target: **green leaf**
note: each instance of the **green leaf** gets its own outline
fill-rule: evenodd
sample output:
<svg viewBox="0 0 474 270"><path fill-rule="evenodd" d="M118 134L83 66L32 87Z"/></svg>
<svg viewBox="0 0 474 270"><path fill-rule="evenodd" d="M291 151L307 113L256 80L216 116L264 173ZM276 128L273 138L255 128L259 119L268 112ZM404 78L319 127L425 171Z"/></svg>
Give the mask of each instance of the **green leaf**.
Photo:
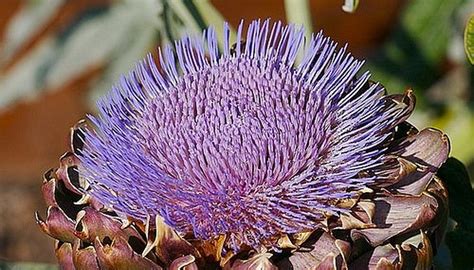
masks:
<svg viewBox="0 0 474 270"><path fill-rule="evenodd" d="M5 74L0 77L0 112L19 100L28 99L32 99L39 95L43 87L39 79L46 65L55 58L55 44L53 38L47 38L30 51L28 53L24 58Z"/></svg>
<svg viewBox="0 0 474 270"><path fill-rule="evenodd" d="M470 62L470 63L474 65L474 13L469 19L466 25L465 31L464 34L464 46L466 54Z"/></svg>
<svg viewBox="0 0 474 270"><path fill-rule="evenodd" d="M141 1L126 1L116 4L107 12L84 22L64 41L64 45L58 51L58 61L52 66L50 71L46 74L46 85L50 88L54 88L73 78L79 74L96 65L101 64L108 64L116 57L120 57L121 52L128 49L126 45L130 43L130 39L140 39L138 35L143 33L149 35L150 31L157 31L159 23L158 16L160 9L160 4L155 1L139 0ZM149 46L142 48L144 53Z"/></svg>
<svg viewBox="0 0 474 270"><path fill-rule="evenodd" d="M150 47L151 44L155 44L156 34L156 30L146 27L136 27L134 34L135 38L126 40L121 45L121 49L113 53L112 59L100 79L93 85L89 95L89 100L92 108L93 106L98 99L106 94L114 83L118 81L119 77L123 74L126 74L129 70L133 68L138 59L143 58L145 53Z"/></svg>
<svg viewBox="0 0 474 270"><path fill-rule="evenodd" d="M201 32L201 26L199 22L200 20L193 17L191 12L187 7L184 1L166 1L166 3L174 14L176 14L178 18L182 21L188 32L194 33L196 34ZM178 38L176 37L169 37L172 38Z"/></svg>
<svg viewBox="0 0 474 270"><path fill-rule="evenodd" d="M202 18L207 25L212 25L215 29L218 37L223 37L224 33L224 29L223 24L225 20L223 16L213 5L209 0L202 0L198 1L185 1L194 3L196 9L202 17ZM235 36L235 30L231 29L230 37L232 43L232 40ZM220 47L223 48L223 38L219 38L218 41Z"/></svg>
<svg viewBox="0 0 474 270"><path fill-rule="evenodd" d="M442 114L435 118L431 115L427 120L420 124L437 128L444 131L449 137L452 142L451 154L455 156L467 164L474 160L474 144L472 144L472 130L474 130L474 113L470 107L469 104L462 101L454 101L452 102L447 102ZM444 90L454 88L455 84L453 84L444 88Z"/></svg>
<svg viewBox="0 0 474 270"><path fill-rule="evenodd" d="M10 69L5 73L1 74L0 79L0 112L12 104L23 99L32 99L39 94L39 90L43 88L40 78L46 66L55 56L55 44L53 38L45 38L29 51ZM9 22L6 28L0 52L0 64L5 64L12 60L11 58L17 53L19 49L23 48L30 40L57 12L65 0L57 0L47 1L43 0L41 1L25 1L23 8L19 10Z"/></svg>
<svg viewBox="0 0 474 270"><path fill-rule="evenodd" d="M438 171L437 174L443 181L446 185L448 190L449 198L450 217L458 223L458 227L464 228L474 233L474 192L471 185L468 173L464 165L458 160L456 158L450 157L442 166Z"/></svg>
<svg viewBox="0 0 474 270"><path fill-rule="evenodd" d="M447 233L445 240L450 250L453 265L453 269L474 269L474 254L473 250L474 244L474 232L470 231L461 228L457 228L452 231Z"/></svg>
<svg viewBox="0 0 474 270"><path fill-rule="evenodd" d="M305 33L306 37L310 37L312 33L312 24L310 4L308 0L285 0L285 10L287 22L295 24L305 26Z"/></svg>
<svg viewBox="0 0 474 270"><path fill-rule="evenodd" d="M417 91L423 91L427 89L442 76L442 70L440 66L444 60L447 53L448 44L453 32L452 24L459 9L466 0L433 0L429 1L423 0L414 0L408 2L392 35L382 49L370 60L370 70L373 71L373 78L385 85L390 92L402 92L408 87L412 87Z"/></svg>
<svg viewBox="0 0 474 270"><path fill-rule="evenodd" d="M44 27L47 22L55 15L62 4L63 4L64 0L44 0L40 1L25 1L24 7L18 12L15 15L8 24L5 35L2 40L3 42L0 54L0 61L3 63L10 60L12 56L30 40L40 29Z"/></svg>
<svg viewBox="0 0 474 270"><path fill-rule="evenodd" d="M474 192L471 185L468 173L465 167L460 161L455 158L451 157L442 166L438 171L437 174L447 186L449 197L449 204L450 218L455 221L456 227L451 231L447 232L445 242L450 250L453 269L473 269L474 265L474 255L473 251L474 243Z"/></svg>

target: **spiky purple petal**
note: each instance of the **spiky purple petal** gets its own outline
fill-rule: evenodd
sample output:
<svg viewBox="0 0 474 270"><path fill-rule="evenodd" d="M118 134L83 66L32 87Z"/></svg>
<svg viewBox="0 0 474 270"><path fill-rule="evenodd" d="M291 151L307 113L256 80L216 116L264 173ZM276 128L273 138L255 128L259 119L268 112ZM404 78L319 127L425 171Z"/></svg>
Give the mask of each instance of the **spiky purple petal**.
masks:
<svg viewBox="0 0 474 270"><path fill-rule="evenodd" d="M185 37L175 43L174 50L169 46L159 53L161 69L156 66L151 56L137 65L98 105L100 116L90 118L97 128L86 131L86 145L81 157L81 173L91 185L91 193L100 201L118 212L144 221L159 214L179 232L193 232L197 238L209 238L226 233L233 242L256 246L278 233L291 233L314 228L321 220L325 212L337 213L343 211L334 204L334 200L352 197L356 191L376 181L374 174L366 173L380 165L386 151L385 142L390 139L402 112L396 104L387 100L382 86L368 82L368 72L356 77L363 63L355 59L343 49L337 50L336 44L320 33L312 37L303 50L304 30L292 25L255 21L248 26L246 39L242 38L244 25L239 25L236 46L231 49L228 25L225 25L223 53L218 52L217 38L213 29L209 29L200 37ZM301 62L295 64L298 53L304 53Z"/></svg>

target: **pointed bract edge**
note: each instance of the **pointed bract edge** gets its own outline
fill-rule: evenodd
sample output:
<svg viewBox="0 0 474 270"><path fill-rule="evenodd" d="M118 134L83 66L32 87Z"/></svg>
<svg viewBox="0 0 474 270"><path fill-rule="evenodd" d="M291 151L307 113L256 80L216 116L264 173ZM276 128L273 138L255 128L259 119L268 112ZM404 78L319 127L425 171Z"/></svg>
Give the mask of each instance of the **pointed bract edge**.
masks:
<svg viewBox="0 0 474 270"><path fill-rule="evenodd" d="M327 227L329 230L340 229L347 230L354 229L358 229L375 228L377 225L373 223L373 219L375 214L375 203L370 199L358 197L350 209L351 210L344 213L340 213L338 219L330 223ZM371 197L377 196L373 191L364 193Z"/></svg>
<svg viewBox="0 0 474 270"><path fill-rule="evenodd" d="M416 260L414 269L419 270L429 269L433 263L433 255L434 257L432 245L428 237L422 229L416 237L412 237L416 239L415 243L407 241L402 244L400 250L401 250L401 254L405 253L412 254L412 258L415 256Z"/></svg>
<svg viewBox="0 0 474 270"><path fill-rule="evenodd" d="M351 231L351 237L354 241L362 237L373 247L379 246L396 236L433 226L432 222L437 214L438 205L437 200L430 195L423 193L422 195L416 196L394 195L386 197L382 197L374 199L375 205L375 211L374 220L375 228L361 229L355 229Z"/></svg>
<svg viewBox="0 0 474 270"><path fill-rule="evenodd" d="M187 241L175 232L172 228L165 224L163 220L160 216L155 216L155 228L153 228L153 233L148 233L148 240L145 248L142 254L144 256L154 249L154 252L159 259L167 265L169 265L176 259L182 256L188 255L192 255L196 258L201 257L198 251ZM144 231L150 230L150 226L145 226Z"/></svg>
<svg viewBox="0 0 474 270"><path fill-rule="evenodd" d="M70 152L66 152L63 156L60 157L60 166L55 173L58 179L63 181L67 189L79 195L82 195L82 191L80 189L80 183L79 176L77 170L77 165L79 164L79 160L74 153ZM73 182L76 183L77 184L73 184Z"/></svg>
<svg viewBox="0 0 474 270"><path fill-rule="evenodd" d="M372 223L368 222L365 222L352 214L353 213L344 213L340 215L341 226L338 228L345 229L361 229L372 228L376 227L376 225Z"/></svg>
<svg viewBox="0 0 474 270"><path fill-rule="evenodd" d="M438 204L438 208L437 215L433 223L437 225L434 232L434 237L430 238L435 242L430 244L435 247L438 248L443 240L446 229L448 223L449 213L449 207L448 192L447 188L441 179L435 176L427 188L426 192L432 196L436 199Z"/></svg>
<svg viewBox="0 0 474 270"><path fill-rule="evenodd" d="M135 237L138 239L142 239L142 236L132 227L128 227L122 230L122 222L114 218L116 217L107 216L103 213L100 212L89 206L86 206L78 213L76 218L75 235L80 239L92 243L97 236L101 241L106 237L111 237L120 236L127 240L130 237ZM145 244L144 240L142 244Z"/></svg>
<svg viewBox="0 0 474 270"><path fill-rule="evenodd" d="M77 168L80 163L79 157L85 141L85 135L82 130L87 127L86 120L81 120L71 128L70 133L70 151L65 153L60 157L59 162L60 165L58 169L54 170L55 175L58 180L63 181L68 190L76 194L85 196L83 191L89 189L89 183L84 179L80 177ZM94 205L94 202L89 202L97 209L101 208L101 204ZM85 203L84 201L79 203Z"/></svg>
<svg viewBox="0 0 474 270"><path fill-rule="evenodd" d="M350 255L352 247L350 243L339 239L336 239L334 243L338 249L339 253L331 252L325 256L321 262L314 268L317 270L348 270L348 262L347 260Z"/></svg>
<svg viewBox="0 0 474 270"><path fill-rule="evenodd" d="M416 102L416 98L414 94L412 89L408 89L402 94L397 94L387 95L386 98L397 105L395 105L400 111L400 113L398 117L398 121L394 123L394 127L407 120L408 118L412 113L415 108Z"/></svg>
<svg viewBox="0 0 474 270"><path fill-rule="evenodd" d="M49 206L47 210L47 216L45 220L41 218L38 212L35 213L36 222L44 233L48 234L50 236L63 242L73 243L76 239L74 227L74 221L67 217L66 215L59 207Z"/></svg>
<svg viewBox="0 0 474 270"><path fill-rule="evenodd" d="M277 266L273 265L270 259L273 255L270 253L263 252L265 253L260 253L254 254L251 258L244 260L238 259L229 264L227 264L224 268L224 270L231 270L229 269L236 270L278 270Z"/></svg>
<svg viewBox="0 0 474 270"><path fill-rule="evenodd" d="M320 263L316 266L311 268L311 269L320 270L338 270L336 263L335 264L336 259L336 255L332 252L330 252L330 253L326 255ZM295 270L297 269L299 270L303 270L303 268L295 268Z"/></svg>
<svg viewBox="0 0 474 270"><path fill-rule="evenodd" d="M58 241L56 241L56 243L55 252L60 269L65 270L75 270L74 263L73 265L72 250L72 245L73 244L64 242Z"/></svg>
<svg viewBox="0 0 474 270"><path fill-rule="evenodd" d="M220 235L215 238L207 240L197 240L193 241L189 240L189 241L197 250L202 257L206 262L213 262L217 263L221 261L223 257L222 256L224 245L226 239L226 235Z"/></svg>
<svg viewBox="0 0 474 270"><path fill-rule="evenodd" d="M386 188L394 193L413 195L420 195L426 188L436 172L443 163L447 160L450 150L450 145L449 138L442 132L436 129L429 128L422 130L417 134L408 136L396 143L396 147L390 155L396 158L399 162L398 171L396 172L397 178L391 186Z"/></svg>
<svg viewBox="0 0 474 270"><path fill-rule="evenodd" d="M70 130L70 147L74 154L80 154L80 150L82 150L84 145L85 139L85 135L83 131L84 128L87 128L87 123L85 119L82 119L76 123Z"/></svg>
<svg viewBox="0 0 474 270"><path fill-rule="evenodd" d="M394 246L390 244L379 246L374 249L367 252L362 255L355 260L350 264L350 269L399 269L400 265L399 264L399 251Z"/></svg>
<svg viewBox="0 0 474 270"><path fill-rule="evenodd" d="M49 178L45 176L41 188L43 200L44 200L47 206L51 206L58 207L58 205L55 196L56 189L57 183L57 179L53 178ZM49 175L53 173L53 169L49 171L44 175Z"/></svg>
<svg viewBox="0 0 474 270"><path fill-rule="evenodd" d="M328 269L329 266L339 269L346 269L348 259L351 253L351 247L350 243L339 239L337 239L327 232L320 230L313 233L301 247L293 252L290 257L284 259L276 263L280 269L287 269L289 268L297 270L310 269Z"/></svg>
<svg viewBox="0 0 474 270"><path fill-rule="evenodd" d="M292 234L290 235L290 239L293 244L299 247L301 245L306 242L309 238L314 232L315 231L307 231L309 232L304 232Z"/></svg>
<svg viewBox="0 0 474 270"><path fill-rule="evenodd" d="M97 237L94 242L94 247L96 251L99 264L102 269L131 269L129 270L138 269L136 270L143 269L163 269L159 265L133 251L132 247L128 244L126 240L121 237L114 237L111 243L102 243Z"/></svg>
<svg viewBox="0 0 474 270"><path fill-rule="evenodd" d="M433 251L427 235L421 230L419 233L403 242L401 245L396 245L388 244L376 247L374 250L370 250L360 256L351 263L349 269L374 269L378 270L393 269L416 269L421 270L430 269L433 261Z"/></svg>
<svg viewBox="0 0 474 270"><path fill-rule="evenodd" d="M186 255L178 258L173 261L169 267L169 270L198 270L198 266L196 264L194 256L190 255Z"/></svg>
<svg viewBox="0 0 474 270"><path fill-rule="evenodd" d="M97 255L94 247L93 246L89 246L82 248L80 247L81 241L77 238L73 245L73 263L77 270L99 270L100 268L97 259Z"/></svg>
<svg viewBox="0 0 474 270"><path fill-rule="evenodd" d="M378 262L375 267L375 270L400 270L401 268L398 264L394 264L387 259L385 258L381 258Z"/></svg>
<svg viewBox="0 0 474 270"><path fill-rule="evenodd" d="M277 242L277 247L281 249L291 249L293 250L298 248L298 246L293 243L287 234L285 234L279 238Z"/></svg>

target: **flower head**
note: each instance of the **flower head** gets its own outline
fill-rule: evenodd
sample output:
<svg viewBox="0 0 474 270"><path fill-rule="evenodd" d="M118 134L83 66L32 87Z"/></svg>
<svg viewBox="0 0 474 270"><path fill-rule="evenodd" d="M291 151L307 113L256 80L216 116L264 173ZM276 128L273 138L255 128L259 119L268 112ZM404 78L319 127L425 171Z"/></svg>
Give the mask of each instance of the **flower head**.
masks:
<svg viewBox="0 0 474 270"><path fill-rule="evenodd" d="M336 200L351 198L355 193L377 181L376 168L387 154L386 142L393 139L394 127L406 117L406 103L401 105L385 96L381 85L369 83L369 73L356 77L362 64L321 34L314 36L304 49L302 62L295 65L295 60L304 43L304 31L293 26L254 21L249 26L245 43L241 43L243 28L240 24L235 50L231 51L229 44L229 28L225 27L224 49L222 54L218 52L216 33L210 28L199 38L186 37L175 43L175 52L168 46L160 56L163 73L157 68L151 57L141 63L99 103L100 116L92 119L96 127L95 131L86 131L88 141L82 154L80 171L91 185L91 195L118 212L143 220L160 214L170 226L183 233L192 233L199 238L209 238L228 233L232 242L254 246L275 235L314 229L324 218L325 212L337 213L345 210L335 204Z"/></svg>
<svg viewBox="0 0 474 270"><path fill-rule="evenodd" d="M98 103L99 117L89 117L94 127L82 129L85 139L83 147L76 153L82 192L122 219L145 225L146 239L151 227L157 231L164 226L182 237L196 241L218 241L223 253L230 251L236 254L243 250L294 249L320 228L345 230L351 234L342 237L349 247L355 239L364 238L370 245L377 246L405 231L406 223L398 224L396 212L409 205L417 213L426 210L419 205L439 205L436 199L419 197L424 190L444 190L432 182L434 172L445 161L449 148L447 138L436 130L425 130L419 133L405 121L415 106L411 90L402 95L386 95L382 86L369 80L369 72L360 73L363 64L320 33L306 42L303 29L279 23L253 21L245 31L242 23L238 29L235 46L230 46L229 28L225 24L223 52L218 51L217 38L212 28L205 31L201 37L186 37L159 52L158 67L150 54ZM392 231L376 231L381 225L380 215L387 214L385 222L393 222ZM410 231L421 229L417 217L410 217ZM418 196L412 202L395 194ZM148 252L160 243L154 243L144 249ZM265 260L270 257L262 253L256 260ZM392 209L382 210L387 203ZM433 211L430 220L437 216Z"/></svg>

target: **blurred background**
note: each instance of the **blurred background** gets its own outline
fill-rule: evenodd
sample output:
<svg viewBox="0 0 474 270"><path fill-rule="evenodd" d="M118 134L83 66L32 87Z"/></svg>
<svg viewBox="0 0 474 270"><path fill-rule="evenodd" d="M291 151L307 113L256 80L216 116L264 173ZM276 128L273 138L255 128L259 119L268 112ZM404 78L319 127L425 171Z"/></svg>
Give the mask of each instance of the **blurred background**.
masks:
<svg viewBox="0 0 474 270"><path fill-rule="evenodd" d="M418 127L432 126L442 129L450 136L452 143L452 154L465 163L472 175L474 170L474 68L467 60L463 46L463 35L467 20L474 10L474 0L361 0L354 13L343 12L343 0L242 0L236 1L214 0L181 1L175 0L1 0L0 5L0 261L31 262L54 262L53 241L39 231L34 221L34 211L39 209L42 214L45 207L39 195L43 172L58 165L58 157L69 149L69 128L88 113L94 113L95 101L106 92L116 80L148 52L160 45L180 37L183 33L198 32L209 25L216 25L218 33L224 19L235 29L241 19L267 18L304 24L309 32L322 30L340 44L349 43L349 49L356 57L367 59L366 69L373 71L372 79L382 82L390 93L402 92L408 88L414 89L418 102L416 110L410 120Z"/></svg>

